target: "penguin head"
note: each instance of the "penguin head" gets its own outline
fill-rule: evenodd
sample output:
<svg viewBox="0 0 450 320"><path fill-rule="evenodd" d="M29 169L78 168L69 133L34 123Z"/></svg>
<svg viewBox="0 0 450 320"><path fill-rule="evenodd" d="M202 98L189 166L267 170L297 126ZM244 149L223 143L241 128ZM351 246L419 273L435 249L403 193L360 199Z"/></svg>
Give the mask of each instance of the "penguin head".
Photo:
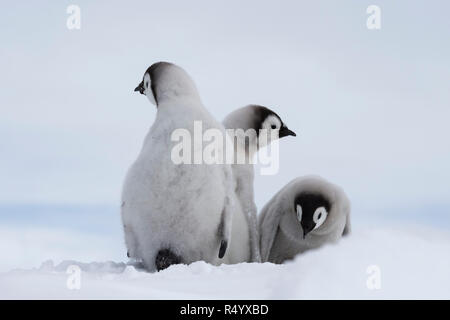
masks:
<svg viewBox="0 0 450 320"><path fill-rule="evenodd" d="M258 146L259 148L269 144L273 141L287 136L296 136L296 133L290 130L287 126L282 120L280 116L272 110L266 107L258 105L252 105L251 108L253 108L253 119L254 123L253 125L258 135ZM264 128L266 130L259 131Z"/></svg>
<svg viewBox="0 0 450 320"><path fill-rule="evenodd" d="M260 120L261 121L260 125L260 129L266 129L268 134L267 139L267 143L270 143L274 136L274 139L279 139L288 136L296 136L296 133L289 129L287 126L275 112L267 108L260 106L256 112L261 113ZM260 135L264 133L258 133L258 139L261 145L262 140Z"/></svg>
<svg viewBox="0 0 450 320"><path fill-rule="evenodd" d="M264 146L275 140L289 135L296 136L295 132L291 131L282 120L279 115L272 110L264 106L258 105L249 105L234 111L227 116L224 121L225 128L240 129L246 130L251 129L256 130L257 138L256 142L259 148ZM266 134L265 139L263 139L262 134ZM266 129L263 131L259 131L262 129Z"/></svg>
<svg viewBox="0 0 450 320"><path fill-rule="evenodd" d="M311 232L320 228L324 224L328 217L331 207L330 201L323 196L322 194L318 193L300 193L295 199L294 206L297 219L301 226L303 233L303 240Z"/></svg>
<svg viewBox="0 0 450 320"><path fill-rule="evenodd" d="M180 67L174 64L167 62L158 62L151 65L145 72L142 80L134 90L146 96L152 104L158 106L163 101L178 98L185 98L189 97L199 99L198 91L193 81L187 73Z"/></svg>
<svg viewBox="0 0 450 320"><path fill-rule="evenodd" d="M146 96L152 104L157 105L155 94L156 93L156 89L154 83L152 86L152 78L149 71L151 67L149 68L148 68L143 77L143 79L139 84L133 91L138 92Z"/></svg>

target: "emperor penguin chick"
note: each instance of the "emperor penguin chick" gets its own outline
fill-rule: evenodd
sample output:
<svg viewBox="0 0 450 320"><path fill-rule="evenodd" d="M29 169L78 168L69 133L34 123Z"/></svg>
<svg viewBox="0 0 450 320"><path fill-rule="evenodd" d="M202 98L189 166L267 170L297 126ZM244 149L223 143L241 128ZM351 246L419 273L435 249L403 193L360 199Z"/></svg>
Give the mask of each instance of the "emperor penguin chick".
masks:
<svg viewBox="0 0 450 320"><path fill-rule="evenodd" d="M188 134L189 141L197 139L194 133L195 123L201 123L203 129L213 129L225 136L225 127L211 116L202 103L195 85L191 78L182 68L168 62L158 62L149 67L135 90L148 98L157 108L156 118L145 139L140 153L128 171L123 186L121 212L126 244L130 258L140 260L149 271L162 270L173 264L183 263L188 264L192 262L202 260L213 264L246 262L250 260L249 234L246 228L246 218L236 197L231 166L226 164L208 164L204 162L180 162L174 158L175 150L174 136L179 133ZM194 155L203 151L190 145L180 153ZM231 225L233 218L233 229Z"/></svg>
<svg viewBox="0 0 450 320"><path fill-rule="evenodd" d="M319 177L311 176L295 178L279 191L263 208L260 215L259 226L262 262L282 263L287 260L292 259L297 255L311 249L317 248L327 243L334 242L350 232L350 203L344 191L339 187Z"/></svg>
<svg viewBox="0 0 450 320"><path fill-rule="evenodd" d="M259 246L259 241L257 219L257 209L254 200L254 175L253 160L259 149L271 143L275 139L279 139L286 136L296 136L296 134L287 127L278 114L266 107L258 105L248 105L232 112L222 121L227 131L233 128L232 133L235 138L235 153L243 156L244 161L240 162L237 161L232 164L233 173L236 183L236 192L243 210L247 216L250 233L250 243L252 254L252 261L257 262L261 261Z"/></svg>

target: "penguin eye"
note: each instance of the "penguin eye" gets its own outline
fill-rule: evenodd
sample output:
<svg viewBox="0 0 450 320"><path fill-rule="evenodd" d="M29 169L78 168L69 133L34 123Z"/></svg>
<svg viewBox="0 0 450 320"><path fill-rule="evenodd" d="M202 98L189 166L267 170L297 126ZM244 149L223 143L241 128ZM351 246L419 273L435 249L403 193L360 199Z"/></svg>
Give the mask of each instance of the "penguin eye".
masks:
<svg viewBox="0 0 450 320"><path fill-rule="evenodd" d="M320 207L318 208L317 208L313 215L313 220L315 224L314 230L320 227L326 219L328 214L325 208L324 207Z"/></svg>
<svg viewBox="0 0 450 320"><path fill-rule="evenodd" d="M148 89L148 84L150 83L146 82L145 85L146 89Z"/></svg>
<svg viewBox="0 0 450 320"><path fill-rule="evenodd" d="M276 125L272 124L271 127L272 129L276 129Z"/></svg>
<svg viewBox="0 0 450 320"><path fill-rule="evenodd" d="M296 208L297 217L300 222L301 222L302 218L302 207L299 205L297 205Z"/></svg>

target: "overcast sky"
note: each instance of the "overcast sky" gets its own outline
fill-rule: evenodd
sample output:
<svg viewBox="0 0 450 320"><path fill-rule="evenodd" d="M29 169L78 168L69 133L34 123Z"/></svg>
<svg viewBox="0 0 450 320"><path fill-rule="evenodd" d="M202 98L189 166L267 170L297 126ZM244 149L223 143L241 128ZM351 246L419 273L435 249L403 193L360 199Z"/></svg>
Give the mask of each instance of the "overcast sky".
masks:
<svg viewBox="0 0 450 320"><path fill-rule="evenodd" d="M284 185L297 176L308 174L318 174L342 186L352 200L354 215L376 214L380 212L408 213L410 209L423 214L449 214L450 202L450 26L448 1L354 1L158 1L51 1L2 3L0 13L0 204L46 203L51 204L117 204L120 200L121 185L126 171L139 152L144 137L155 118L156 108L133 90L149 65L159 60L171 61L183 67L194 78L205 106L221 121L233 109L251 103L262 104L274 109L298 135L281 140L280 170L277 176L256 176L256 198L259 209ZM372 3L381 7L381 30L368 30L366 9ZM81 30L68 30L66 7L76 3L81 9Z"/></svg>

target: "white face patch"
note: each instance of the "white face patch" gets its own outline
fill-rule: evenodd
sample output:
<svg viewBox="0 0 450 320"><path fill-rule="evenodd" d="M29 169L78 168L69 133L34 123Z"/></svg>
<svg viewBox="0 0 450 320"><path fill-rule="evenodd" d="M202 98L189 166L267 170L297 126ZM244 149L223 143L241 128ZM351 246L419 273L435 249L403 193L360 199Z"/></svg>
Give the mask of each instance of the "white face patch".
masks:
<svg viewBox="0 0 450 320"><path fill-rule="evenodd" d="M302 207L299 205L297 205L296 210L298 221L301 222L302 218Z"/></svg>
<svg viewBox="0 0 450 320"><path fill-rule="evenodd" d="M314 230L320 227L325 221L327 217L327 211L324 207L320 207L318 208L317 208L313 215L313 220L315 224Z"/></svg>
<svg viewBox="0 0 450 320"><path fill-rule="evenodd" d="M268 131L273 130L279 130L281 127L281 122L277 117L273 115L269 115L264 121L261 127L263 128L261 129L267 129Z"/></svg>
<svg viewBox="0 0 450 320"><path fill-rule="evenodd" d="M263 147L269 144L273 141L279 139L279 130L281 127L281 122L277 117L273 115L269 115L264 121L261 126L261 129L265 130L264 131L260 131L259 134L259 147ZM261 136L264 134L264 137Z"/></svg>
<svg viewBox="0 0 450 320"><path fill-rule="evenodd" d="M153 94L153 90L151 88L151 79L149 74L147 73L146 73L143 80L144 88L144 92L148 99L152 104L157 105L156 100Z"/></svg>

